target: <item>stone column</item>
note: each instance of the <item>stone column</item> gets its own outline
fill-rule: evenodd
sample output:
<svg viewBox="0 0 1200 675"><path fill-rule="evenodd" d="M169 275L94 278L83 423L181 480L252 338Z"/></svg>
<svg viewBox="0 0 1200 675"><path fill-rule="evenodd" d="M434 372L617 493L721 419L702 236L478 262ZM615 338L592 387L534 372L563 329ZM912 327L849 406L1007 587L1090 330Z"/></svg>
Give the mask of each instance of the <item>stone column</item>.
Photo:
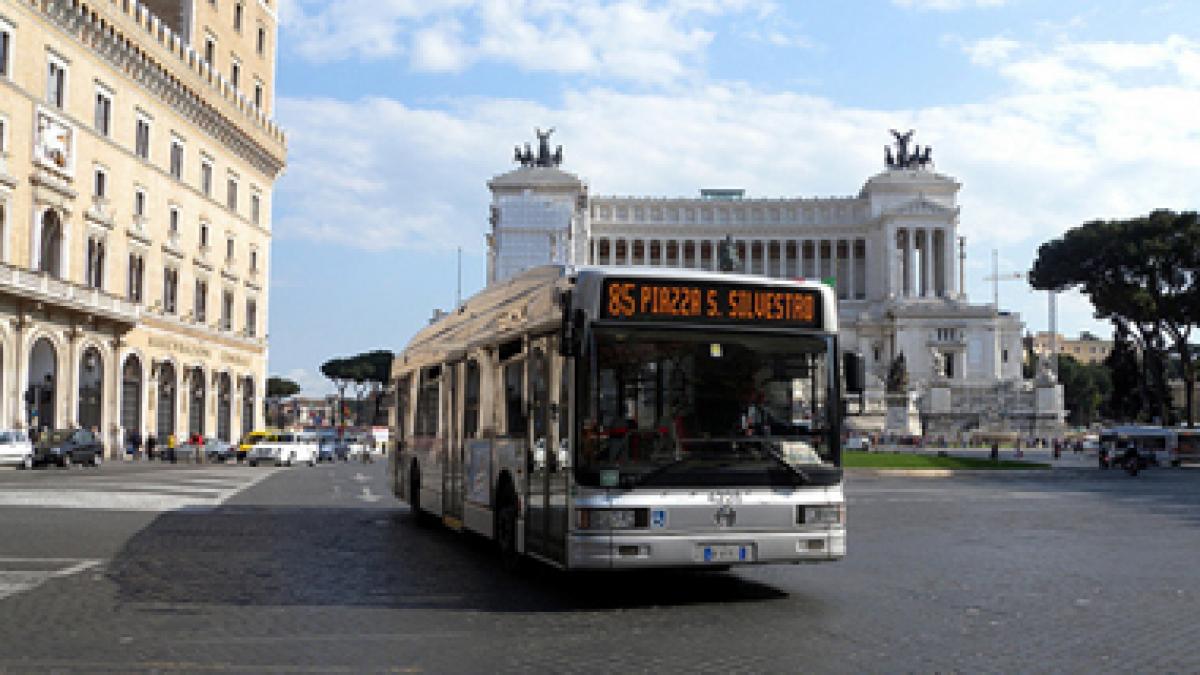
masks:
<svg viewBox="0 0 1200 675"><path fill-rule="evenodd" d="M71 427L78 426L78 394L79 342L81 335L80 329L73 325L67 332L68 341L67 354L67 365L65 373L67 377L67 386L65 390L67 406L66 414L61 418L67 422L66 426Z"/></svg>
<svg viewBox="0 0 1200 675"><path fill-rule="evenodd" d="M110 366L105 369L105 374L108 379L104 384L104 389L109 393L104 397L109 401L102 413L102 433L106 433L106 440L113 447L109 447L109 456L114 459L120 459L122 455L126 430L120 427L121 423L120 415L121 405L120 397L122 374L122 368L121 349L124 343L120 336L114 336L110 343L112 356Z"/></svg>
<svg viewBox="0 0 1200 675"><path fill-rule="evenodd" d="M912 228L905 228L906 237L905 242L905 250L904 277L906 286L904 295L907 297L912 297L916 295L915 278L915 230Z"/></svg>
<svg viewBox="0 0 1200 675"><path fill-rule="evenodd" d="M848 288L848 300L856 300L857 282L856 247L857 239L852 238L848 240L848 261L847 265L849 281Z"/></svg>
<svg viewBox="0 0 1200 675"><path fill-rule="evenodd" d="M952 228L947 227L942 230L943 234L943 267L944 281L943 288L946 297L955 297L957 294L956 283L957 283L955 245Z"/></svg>
<svg viewBox="0 0 1200 675"><path fill-rule="evenodd" d="M924 245L922 258L925 282L922 289L924 297L932 297L934 294L934 282L933 273L934 269L933 256L932 228L924 228Z"/></svg>

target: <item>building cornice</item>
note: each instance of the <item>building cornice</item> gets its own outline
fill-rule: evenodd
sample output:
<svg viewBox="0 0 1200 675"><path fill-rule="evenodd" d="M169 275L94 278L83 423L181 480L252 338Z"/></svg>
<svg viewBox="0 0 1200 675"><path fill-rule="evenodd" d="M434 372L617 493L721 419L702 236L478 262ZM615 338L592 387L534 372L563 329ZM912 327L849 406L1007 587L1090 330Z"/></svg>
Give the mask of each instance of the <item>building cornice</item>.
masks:
<svg viewBox="0 0 1200 675"><path fill-rule="evenodd" d="M262 112L255 109L201 58L163 23L142 5L111 0L107 4L113 9L102 17L93 11L85 15L85 5L61 0L24 0L28 5L42 14L86 51L97 54L111 65L267 176L277 178L285 166L286 139L282 131ZM233 117L222 113L199 90L206 87L225 107L256 127L276 147L270 148L257 141L234 121ZM173 56L178 63L169 65L147 52L146 47L160 51L162 56ZM126 33L117 27L116 23L126 23L128 28L139 28L146 34ZM187 84L179 75L194 81Z"/></svg>

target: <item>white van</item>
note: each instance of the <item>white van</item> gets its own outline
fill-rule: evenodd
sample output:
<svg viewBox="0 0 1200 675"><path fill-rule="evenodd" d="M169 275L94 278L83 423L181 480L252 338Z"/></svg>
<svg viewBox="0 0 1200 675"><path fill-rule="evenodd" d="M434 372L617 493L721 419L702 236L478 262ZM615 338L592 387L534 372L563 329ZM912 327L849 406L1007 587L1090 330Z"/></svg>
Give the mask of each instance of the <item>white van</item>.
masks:
<svg viewBox="0 0 1200 675"><path fill-rule="evenodd" d="M33 465L33 449L32 444L26 432L22 430L0 430L0 465L16 466L23 469L31 469Z"/></svg>
<svg viewBox="0 0 1200 675"><path fill-rule="evenodd" d="M252 446L249 452L248 462L251 467L263 463L272 463L276 466L291 466L302 462L314 467L317 462L319 442L317 434L306 432L284 432L275 435Z"/></svg>

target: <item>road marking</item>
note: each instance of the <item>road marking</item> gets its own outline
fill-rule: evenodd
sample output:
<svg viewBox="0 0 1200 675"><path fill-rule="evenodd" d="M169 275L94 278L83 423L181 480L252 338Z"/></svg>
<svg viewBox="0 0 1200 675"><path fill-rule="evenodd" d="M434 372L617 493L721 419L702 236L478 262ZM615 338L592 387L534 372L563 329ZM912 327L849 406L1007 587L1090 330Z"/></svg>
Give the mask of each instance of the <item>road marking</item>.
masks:
<svg viewBox="0 0 1200 675"><path fill-rule="evenodd" d="M246 472L221 472L219 484L213 472L202 472L209 475L193 475L201 472L162 470L149 475L90 477L86 483L68 484L5 485L0 488L0 507L54 508L119 511L159 512L190 508L215 508L241 492L250 488L277 472L276 467Z"/></svg>
<svg viewBox="0 0 1200 675"><path fill-rule="evenodd" d="M362 486L362 494L358 496L358 499L365 502L372 503L379 501L381 496L373 494L368 486Z"/></svg>
<svg viewBox="0 0 1200 675"><path fill-rule="evenodd" d="M86 559L35 558L0 558L0 562L7 566L21 566L35 569L18 569L0 570L0 600L35 589L51 579L60 578L76 575L101 564L102 560Z"/></svg>

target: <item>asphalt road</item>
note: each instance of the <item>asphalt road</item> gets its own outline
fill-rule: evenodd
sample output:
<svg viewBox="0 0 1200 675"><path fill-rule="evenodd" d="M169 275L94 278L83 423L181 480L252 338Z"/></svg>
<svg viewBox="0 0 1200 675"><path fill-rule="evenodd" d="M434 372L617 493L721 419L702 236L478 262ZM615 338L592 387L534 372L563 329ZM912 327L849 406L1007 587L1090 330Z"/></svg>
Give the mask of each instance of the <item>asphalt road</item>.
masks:
<svg viewBox="0 0 1200 675"><path fill-rule="evenodd" d="M0 471L0 672L323 672L670 671L756 672L1037 671L1200 671L1200 470L1149 470L1136 478L1090 469L932 479L855 473L848 478L850 555L837 565L755 568L724 573L561 574L535 565L516 575L500 571L487 543L437 528L422 528L387 493L384 464L282 469L108 464L100 470Z"/></svg>

